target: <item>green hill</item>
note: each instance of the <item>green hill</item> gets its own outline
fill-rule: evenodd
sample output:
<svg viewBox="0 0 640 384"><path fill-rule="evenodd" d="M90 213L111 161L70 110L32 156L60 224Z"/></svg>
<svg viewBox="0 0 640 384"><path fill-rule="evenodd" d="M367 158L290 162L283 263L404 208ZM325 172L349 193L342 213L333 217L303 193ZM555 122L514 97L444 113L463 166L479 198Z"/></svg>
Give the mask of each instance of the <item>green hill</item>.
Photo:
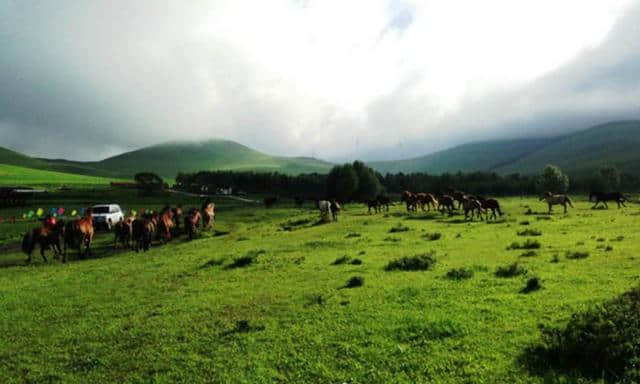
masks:
<svg viewBox="0 0 640 384"><path fill-rule="evenodd" d="M640 171L640 121L622 121L620 122L611 122L569 135L546 146L516 161L501 166L496 169L499 173L505 174L517 172L525 174L537 173L547 164L556 164L564 171L573 175L584 175L589 174L598 169L603 165L614 165L622 172L638 175Z"/></svg>
<svg viewBox="0 0 640 384"><path fill-rule="evenodd" d="M0 147L0 164L3 164L19 166L34 168L46 168L47 164L43 161L39 160L11 150L6 148Z"/></svg>
<svg viewBox="0 0 640 384"><path fill-rule="evenodd" d="M487 171L515 161L559 139L555 138L540 138L536 139L526 139L480 142L466 144L420 157L406 160L373 162L367 163L381 173L399 173L424 172L432 174L437 174L460 171L465 172L483 170Z"/></svg>
<svg viewBox="0 0 640 384"><path fill-rule="evenodd" d="M129 152L93 164L91 165L102 170L121 173L130 176L138 172L147 170L155 172L165 177L174 178L178 172L192 172L206 170L234 170L268 172L276 171L289 174L309 173L314 172L327 173L333 164L312 158L292 157L279 157L267 155L232 141L222 140L210 140L197 143L186 142L170 143L152 146Z"/></svg>
<svg viewBox="0 0 640 384"><path fill-rule="evenodd" d="M37 169L33 168L23 167L5 164L0 164L0 186L33 186L44 187L60 185L73 186L86 186L107 185L115 179L88 176Z"/></svg>

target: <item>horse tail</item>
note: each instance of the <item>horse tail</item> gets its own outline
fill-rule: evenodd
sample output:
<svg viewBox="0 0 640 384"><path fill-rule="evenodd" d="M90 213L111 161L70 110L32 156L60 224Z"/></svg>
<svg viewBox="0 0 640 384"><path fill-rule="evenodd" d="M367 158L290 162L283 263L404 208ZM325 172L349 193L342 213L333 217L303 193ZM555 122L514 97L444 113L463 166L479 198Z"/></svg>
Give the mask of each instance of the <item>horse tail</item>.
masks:
<svg viewBox="0 0 640 384"><path fill-rule="evenodd" d="M35 246L33 238L33 232L31 231L27 231L23 237L23 238L21 246L23 252L27 254L30 254L33 250L34 246Z"/></svg>
<svg viewBox="0 0 640 384"><path fill-rule="evenodd" d="M566 201L573 209L573 206L571 201L569 197L567 196L565 196Z"/></svg>

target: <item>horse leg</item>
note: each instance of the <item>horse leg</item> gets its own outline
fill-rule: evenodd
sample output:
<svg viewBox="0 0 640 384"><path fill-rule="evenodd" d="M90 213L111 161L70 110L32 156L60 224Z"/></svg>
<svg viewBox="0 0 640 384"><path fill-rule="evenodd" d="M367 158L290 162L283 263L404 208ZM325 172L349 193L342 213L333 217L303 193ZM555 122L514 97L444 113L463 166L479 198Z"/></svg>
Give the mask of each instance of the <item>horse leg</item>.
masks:
<svg viewBox="0 0 640 384"><path fill-rule="evenodd" d="M47 246L46 241L45 242L44 240L40 242L40 253L42 258L44 262L48 262L48 261L45 255L45 251Z"/></svg>
<svg viewBox="0 0 640 384"><path fill-rule="evenodd" d="M606 201L603 201L603 203L606 209L608 209L608 205Z"/></svg>

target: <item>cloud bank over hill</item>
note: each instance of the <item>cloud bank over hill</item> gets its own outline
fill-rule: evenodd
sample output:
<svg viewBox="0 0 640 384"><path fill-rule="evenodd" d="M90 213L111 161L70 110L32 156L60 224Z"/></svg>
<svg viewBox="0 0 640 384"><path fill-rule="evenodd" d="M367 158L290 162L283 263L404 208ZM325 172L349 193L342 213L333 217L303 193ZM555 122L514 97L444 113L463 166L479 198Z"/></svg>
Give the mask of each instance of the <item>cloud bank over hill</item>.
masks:
<svg viewBox="0 0 640 384"><path fill-rule="evenodd" d="M8 1L0 5L0 85L0 144L34 155L92 160L143 146L171 140L219 137L235 140L267 153L335 158L399 158L415 156L467 141L562 134L605 121L640 117L640 3L629 1L544 1L527 4L505 1L470 2L460 1L356 1L306 0L261 2L238 0L234 1L195 1L164 4L150 1L40 2Z"/></svg>

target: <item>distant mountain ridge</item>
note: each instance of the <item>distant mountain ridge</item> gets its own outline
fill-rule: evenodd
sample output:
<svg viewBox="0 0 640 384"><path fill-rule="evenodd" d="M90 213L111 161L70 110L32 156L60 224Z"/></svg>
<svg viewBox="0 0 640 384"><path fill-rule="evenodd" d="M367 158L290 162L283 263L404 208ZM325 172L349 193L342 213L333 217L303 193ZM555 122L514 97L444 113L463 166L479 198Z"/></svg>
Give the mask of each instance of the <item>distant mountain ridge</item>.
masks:
<svg viewBox="0 0 640 384"><path fill-rule="evenodd" d="M640 176L640 121L634 120L604 123L572 134L549 138L532 138L468 143L412 159L368 162L370 166L382 173L399 173L423 172L433 174L480 171L491 171L501 174L519 173L524 174L536 174L547 164L555 164L571 175L583 175L592 173L603 165L613 165L623 172ZM131 177L139 171L151 171L171 180L180 172L223 170L267 172L278 172L288 174L313 173L328 173L334 163L308 157L285 157L268 155L233 141L216 139L199 142L173 142L151 146L128 152L96 162L83 162L34 158L0 147L0 164L85 175L118 178Z"/></svg>

